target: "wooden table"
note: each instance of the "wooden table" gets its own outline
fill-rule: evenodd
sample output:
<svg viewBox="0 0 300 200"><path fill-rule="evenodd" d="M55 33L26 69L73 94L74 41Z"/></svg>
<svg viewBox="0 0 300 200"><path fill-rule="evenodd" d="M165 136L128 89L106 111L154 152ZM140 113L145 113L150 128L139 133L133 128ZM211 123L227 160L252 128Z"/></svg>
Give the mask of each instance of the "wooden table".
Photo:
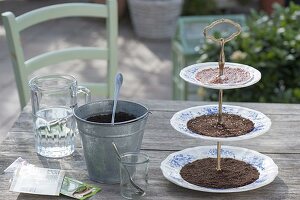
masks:
<svg viewBox="0 0 300 200"><path fill-rule="evenodd" d="M259 137L249 140L227 143L230 145L248 148L258 151L271 157L279 168L279 174L272 183L264 187L251 191L239 193L223 194L216 194L193 191L178 186L171 183L164 178L159 167L162 160L166 158L170 153L190 147L202 145L211 145L216 143L189 138L173 130L169 122L173 114L179 110L194 106L209 104L212 102L187 102L165 101L138 101L149 107L152 112L149 118L146 128L142 147L142 151L150 156L150 169L149 173L150 179L150 188L144 199L160 200L171 199L185 200L194 199L300 199L300 104L273 104L251 103L227 103L233 105L237 105L246 107L260 111L267 115L272 121L272 126L269 132ZM61 159L49 159L36 155L34 148L34 135L32 129L32 120L29 105L22 113L11 129L7 137L0 146L0 167L2 171L18 157L20 156L36 166L50 168L60 168L66 170L67 175L76 179L90 183L96 184L102 188L101 192L91 199L106 199L104 200L122 199L119 193L119 185L110 185L100 184L90 181L87 174L83 153L81 148L77 148L75 152L72 156ZM8 191L9 185L9 176L2 174L0 177L0 199L6 199L10 200L21 199L31 200L40 199L70 199L64 196L56 197L41 196L13 193Z"/></svg>

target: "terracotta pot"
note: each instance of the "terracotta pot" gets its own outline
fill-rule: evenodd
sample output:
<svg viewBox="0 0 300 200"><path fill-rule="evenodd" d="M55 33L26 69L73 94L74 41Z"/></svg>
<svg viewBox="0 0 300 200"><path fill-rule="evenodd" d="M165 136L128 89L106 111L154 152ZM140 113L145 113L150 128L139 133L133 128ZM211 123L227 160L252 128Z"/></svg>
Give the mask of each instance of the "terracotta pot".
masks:
<svg viewBox="0 0 300 200"><path fill-rule="evenodd" d="M118 0L118 15L120 19L124 14L126 10L127 2L126 0ZM106 2L106 0L90 0L90 2L95 3L105 4Z"/></svg>
<svg viewBox="0 0 300 200"><path fill-rule="evenodd" d="M285 1L286 0L261 0L260 3L261 7L266 13L271 14L273 11L273 7L272 7L274 3L277 3L281 5L284 5Z"/></svg>

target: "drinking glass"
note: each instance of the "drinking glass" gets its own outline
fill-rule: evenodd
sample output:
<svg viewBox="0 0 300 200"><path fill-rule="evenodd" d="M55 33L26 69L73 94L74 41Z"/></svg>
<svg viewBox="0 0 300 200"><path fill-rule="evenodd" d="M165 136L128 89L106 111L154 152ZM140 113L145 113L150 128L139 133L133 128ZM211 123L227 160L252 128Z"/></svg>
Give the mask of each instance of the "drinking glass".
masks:
<svg viewBox="0 0 300 200"><path fill-rule="evenodd" d="M137 199L141 196L138 196L137 190L132 184L130 181L130 177L132 178L133 182L145 191L147 190L148 182L148 170L149 158L146 154L140 153L130 152L121 155L120 166L120 184L121 194L124 198L129 199Z"/></svg>
<svg viewBox="0 0 300 200"><path fill-rule="evenodd" d="M67 75L48 75L46 76L40 76L32 78L29 82L29 86L31 91L31 98L32 108L33 124L35 135L35 146L37 153L43 156L53 158L58 158L70 155L74 152L75 146L75 136L77 132L77 127L73 111L77 106L77 93L83 93L85 97L85 102L87 103L91 100L90 92L87 88L77 85L77 81L73 76Z"/></svg>

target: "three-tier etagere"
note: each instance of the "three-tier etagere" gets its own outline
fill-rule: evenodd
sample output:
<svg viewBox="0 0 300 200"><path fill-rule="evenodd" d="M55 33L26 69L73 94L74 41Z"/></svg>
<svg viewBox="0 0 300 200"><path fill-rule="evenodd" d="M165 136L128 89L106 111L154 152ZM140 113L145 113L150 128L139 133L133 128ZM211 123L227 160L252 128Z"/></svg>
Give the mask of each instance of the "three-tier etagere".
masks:
<svg viewBox="0 0 300 200"><path fill-rule="evenodd" d="M192 84L207 88L215 89L219 89L219 101L217 105L208 105L189 108L178 112L174 114L170 121L173 128L183 134L190 137L218 142L216 146L202 146L186 149L169 155L161 164L162 171L165 177L172 182L183 187L195 190L210 192L236 192L245 191L261 187L272 182L278 173L278 168L271 158L255 151L239 147L221 146L222 142L236 141L248 139L256 137L265 133L271 128L271 120L261 112L244 107L228 105L223 105L223 90L247 87L257 83L261 77L261 73L253 67L242 64L225 62L224 47L225 43L231 40L241 33L241 28L239 24L227 19L220 19L207 26L204 30L205 37L219 43L221 48L219 62L214 62L200 63L189 66L181 70L180 77ZM183 166L198 159L206 158L208 157L217 158L216 170L222 170L221 161L221 157L232 158L246 162L257 168L260 174L259 178L254 182L248 185L239 188L219 189L200 187L187 182L180 177L180 171ZM251 120L254 124L254 128L249 132L239 136L227 137L213 137L199 134L192 131L187 127L188 121L202 115L218 115L218 124L222 126L222 117L223 113L238 115L244 118ZM197 74L203 70L218 70L220 80L222 78L225 67L230 69L238 69L248 73L251 76L246 79L238 82L224 83L220 82L214 83L202 82L197 78ZM236 30L226 38L216 38L208 32L218 25L230 25Z"/></svg>

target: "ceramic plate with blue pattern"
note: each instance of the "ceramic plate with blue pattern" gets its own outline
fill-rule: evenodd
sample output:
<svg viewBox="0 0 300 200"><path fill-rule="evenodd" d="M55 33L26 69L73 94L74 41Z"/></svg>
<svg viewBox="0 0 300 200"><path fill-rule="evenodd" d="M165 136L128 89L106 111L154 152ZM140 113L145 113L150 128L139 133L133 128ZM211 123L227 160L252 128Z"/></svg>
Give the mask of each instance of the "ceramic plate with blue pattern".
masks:
<svg viewBox="0 0 300 200"><path fill-rule="evenodd" d="M265 133L270 129L271 125L271 120L267 116L262 113L258 111L243 107L237 106L227 105L223 105L222 108L223 113L233 114L238 115L247 119L251 120L254 124L254 129L250 132L244 135L233 137L212 137L198 134L193 132L187 128L187 123L189 120L202 115L210 115L218 113L218 105L207 105L201 106L193 107L180 111L174 114L170 121L171 124L174 129L188 136L195 138L214 141L235 141L248 139L256 137Z"/></svg>
<svg viewBox="0 0 300 200"><path fill-rule="evenodd" d="M199 71L207 69L212 69L219 68L218 62L207 62L205 63L200 63L188 66L181 70L180 75L181 78L190 83L193 84L204 87L208 88L217 89L229 89L240 88L250 86L258 82L261 78L261 73L257 70L254 68L247 65L236 63L225 62L225 67L234 68L238 68L242 69L250 74L250 79L247 81L239 83L223 84L209 84L203 83L198 80L197 80L196 76Z"/></svg>
<svg viewBox="0 0 300 200"><path fill-rule="evenodd" d="M162 161L160 167L165 178L171 182L182 187L194 190L207 192L220 193L225 193L240 192L247 191L259 188L268 184L272 182L276 177L278 173L278 167L271 158L255 151L244 148L228 146L222 146L221 153L221 158L231 158L243 161L250 164L258 170L260 174L258 179L254 182L245 186L234 188L224 189L220 189L201 187L190 183L186 181L181 177L180 172L181 168L187 164L199 159L210 158L217 158L217 151L216 146L200 146L186 149L170 154L166 159Z"/></svg>

